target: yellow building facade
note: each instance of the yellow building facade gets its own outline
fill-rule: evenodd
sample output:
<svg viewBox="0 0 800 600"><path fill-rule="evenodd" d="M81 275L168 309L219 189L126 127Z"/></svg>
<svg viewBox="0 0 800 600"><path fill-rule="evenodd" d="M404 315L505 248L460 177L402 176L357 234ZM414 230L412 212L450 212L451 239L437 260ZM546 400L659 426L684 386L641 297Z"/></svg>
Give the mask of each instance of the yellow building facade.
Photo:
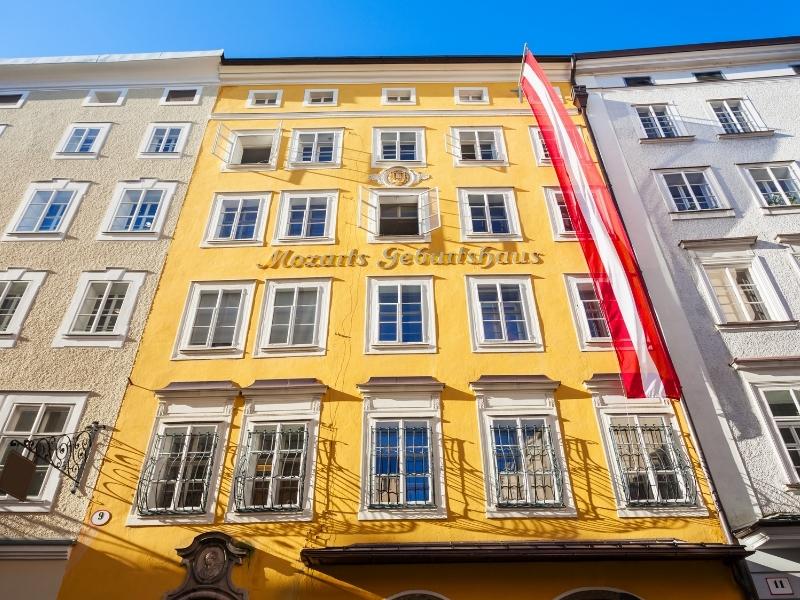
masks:
<svg viewBox="0 0 800 600"><path fill-rule="evenodd" d="M518 61L496 58L298 61L224 60L220 88L87 519L66 571L60 598L449 599L521 597L539 600L743 598L736 576L742 550L729 542L681 405L667 400L624 400L615 358L586 273L586 263L559 203L556 177L537 135L534 119L515 91ZM579 126L584 122L569 100L569 62L555 57L543 63Z"/></svg>

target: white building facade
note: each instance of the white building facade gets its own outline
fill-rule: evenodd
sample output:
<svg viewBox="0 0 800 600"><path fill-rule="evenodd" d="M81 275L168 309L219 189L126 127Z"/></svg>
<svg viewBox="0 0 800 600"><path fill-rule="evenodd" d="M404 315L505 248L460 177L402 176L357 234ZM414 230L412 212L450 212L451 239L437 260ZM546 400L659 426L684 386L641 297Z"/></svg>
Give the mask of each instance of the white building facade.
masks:
<svg viewBox="0 0 800 600"><path fill-rule="evenodd" d="M731 529L755 553L748 559L755 598L800 598L800 279L800 78L800 37L748 42L585 54L576 56L574 75L576 98L582 102L683 386L685 398Z"/></svg>
<svg viewBox="0 0 800 600"><path fill-rule="evenodd" d="M105 452L114 423L210 111L216 98L220 51L205 52L65 57L0 61L0 463L7 464L13 447L33 460L36 454L11 442L40 443L36 469L24 501L0 491L0 579L4 597L55 598L68 557L86 513L99 466ZM47 453L62 470L48 464Z"/></svg>

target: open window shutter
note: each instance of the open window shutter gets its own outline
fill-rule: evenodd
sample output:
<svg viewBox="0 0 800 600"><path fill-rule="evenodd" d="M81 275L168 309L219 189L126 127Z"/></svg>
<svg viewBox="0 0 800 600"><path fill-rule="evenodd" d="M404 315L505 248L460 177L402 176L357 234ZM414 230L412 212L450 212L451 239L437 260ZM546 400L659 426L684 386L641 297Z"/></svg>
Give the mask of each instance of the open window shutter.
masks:
<svg viewBox="0 0 800 600"><path fill-rule="evenodd" d="M270 157L270 164L274 167L277 163L277 159L280 148L280 144L282 135L282 121L278 122L278 123L273 135L273 139L272 154Z"/></svg>
<svg viewBox="0 0 800 600"><path fill-rule="evenodd" d="M459 138L457 135L451 135L445 132L444 137L445 147L445 151L449 154L454 156L459 160L462 158L461 153L461 146Z"/></svg>
<svg viewBox="0 0 800 600"><path fill-rule="evenodd" d="M377 223L378 213L377 200L373 200L371 191L367 188L359 185L359 196L357 206L357 216L356 223L358 227L364 229L373 235L378 235L378 221Z"/></svg>
<svg viewBox="0 0 800 600"><path fill-rule="evenodd" d="M286 159L284 164L284 168L289 168L292 163L296 161L297 148L299 147L299 135L297 131L294 131L292 134L289 147L287 151Z"/></svg>
<svg viewBox="0 0 800 600"><path fill-rule="evenodd" d="M424 236L441 226L440 206L439 197L439 187L420 193L420 198L419 209L422 217L421 222L421 232Z"/></svg>
<svg viewBox="0 0 800 600"><path fill-rule="evenodd" d="M212 154L221 160L226 163L230 162L231 155L236 141L236 134L224 124L220 123L217 128L211 150Z"/></svg>

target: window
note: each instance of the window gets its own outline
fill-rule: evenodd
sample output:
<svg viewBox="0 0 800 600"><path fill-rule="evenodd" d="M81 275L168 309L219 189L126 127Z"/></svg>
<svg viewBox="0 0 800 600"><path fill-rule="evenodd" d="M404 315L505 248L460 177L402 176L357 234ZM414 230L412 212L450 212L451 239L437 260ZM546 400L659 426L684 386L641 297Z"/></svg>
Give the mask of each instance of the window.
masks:
<svg viewBox="0 0 800 600"><path fill-rule="evenodd" d="M54 158L97 158L111 126L111 123L81 123L70 125L61 140Z"/></svg>
<svg viewBox="0 0 800 600"><path fill-rule="evenodd" d="M800 205L800 180L795 163L789 164L769 164L745 167L758 193L758 197L763 205L767 207L776 207Z"/></svg>
<svg viewBox="0 0 800 600"><path fill-rule="evenodd" d="M325 353L327 342L331 279L315 279L268 280L264 299L265 303L261 321L255 356L295 355L319 355Z"/></svg>
<svg viewBox="0 0 800 600"><path fill-rule="evenodd" d="M660 104L656 105L645 105L635 107L637 113L646 139L671 138L677 137L680 135L670 106L665 104Z"/></svg>
<svg viewBox="0 0 800 600"><path fill-rule="evenodd" d="M530 127L529 130L536 160L538 165L552 165L552 160L547 148L542 134L540 128L536 127Z"/></svg>
<svg viewBox="0 0 800 600"><path fill-rule="evenodd" d="M252 303L255 284L251 282L234 282L204 283L195 282L191 286L186 308L181 324L180 333L173 358L213 358L222 355L239 359L243 354L243 349Z"/></svg>
<svg viewBox="0 0 800 600"><path fill-rule="evenodd" d="M611 347L611 333L604 315L591 278L586 277L567 275L566 279L568 296L572 307L579 344L582 350L605 350Z"/></svg>
<svg viewBox="0 0 800 600"><path fill-rule="evenodd" d="M272 107L280 107L282 103L282 90L249 90L246 106L249 108Z"/></svg>
<svg viewBox="0 0 800 600"><path fill-rule="evenodd" d="M332 167L337 168L341 166L341 149L342 129L322 130L299 130L295 129L292 133L292 141L287 168L326 167Z"/></svg>
<svg viewBox="0 0 800 600"><path fill-rule="evenodd" d="M558 188L545 188L544 192L555 241L576 240L576 234L575 229L567 208L563 193Z"/></svg>
<svg viewBox="0 0 800 600"><path fill-rule="evenodd" d="M199 103L202 89L197 87L171 87L164 90L160 103L162 105L195 105Z"/></svg>
<svg viewBox="0 0 800 600"><path fill-rule="evenodd" d="M211 216L204 238L203 246L232 245L263 245L264 232L270 198L270 193L256 194L232 194L217 194L214 199Z"/></svg>
<svg viewBox="0 0 800 600"><path fill-rule="evenodd" d="M443 471L441 461L441 434L440 397L443 385L431 377L376 377L358 386L364 398L365 415L362 470L362 502L359 519L405 519L446 518L447 514L444 493Z"/></svg>
<svg viewBox="0 0 800 600"><path fill-rule="evenodd" d="M722 207L709 180L709 170L686 170L671 172L661 172L660 177L661 181L672 206L677 212L697 211L718 209Z"/></svg>
<svg viewBox="0 0 800 600"><path fill-rule="evenodd" d="M0 348L9 348L15 346L21 332L22 326L38 291L45 278L47 273L43 271L31 271L24 269L10 269L0 272Z"/></svg>
<svg viewBox="0 0 800 600"><path fill-rule="evenodd" d="M28 96L28 92L4 92L0 91L0 109L5 108L21 108Z"/></svg>
<svg viewBox="0 0 800 600"><path fill-rule="evenodd" d="M488 88L484 87L455 87L454 94L456 104L489 104L489 99Z"/></svg>
<svg viewBox="0 0 800 600"><path fill-rule="evenodd" d="M373 128L373 164L388 162L395 162L412 163L421 165L425 163L425 153L423 131L422 129L401 128L393 129Z"/></svg>
<svg viewBox="0 0 800 600"><path fill-rule="evenodd" d="M137 489L137 512L143 516L166 515L193 515L206 513L216 450L219 439L216 424L197 423L193 424L165 424L155 437Z"/></svg>
<svg viewBox="0 0 800 600"><path fill-rule="evenodd" d="M695 79L699 82L704 82L723 81L726 79L724 75L721 71L710 71L706 72L699 72L693 73Z"/></svg>
<svg viewBox="0 0 800 600"><path fill-rule="evenodd" d="M145 179L138 181L120 182L116 187L108 211L105 216L98 239L134 239L139 240L158 239L167 215L169 207L177 186L176 182L166 182L153 179Z"/></svg>
<svg viewBox="0 0 800 600"><path fill-rule="evenodd" d="M93 89L89 91L83 102L83 106L119 106L123 104L127 94L127 89L120 88L118 89Z"/></svg>
<svg viewBox="0 0 800 600"><path fill-rule="evenodd" d="M751 133L767 130L760 120L750 102L743 99L726 99L724 100L715 100L710 102L710 106L723 129L725 134L731 135Z"/></svg>
<svg viewBox="0 0 800 600"><path fill-rule="evenodd" d="M232 136L229 153L227 157L227 167L245 167L262 169L264 168L271 169L275 168L280 137L280 129L272 130L241 130L230 132Z"/></svg>
<svg viewBox="0 0 800 600"><path fill-rule="evenodd" d="M20 441L75 432L78 428L79 419L86 399L86 394L45 392L41 393L8 393L0 395L0 459L0 470L2 470L11 451L18 452L37 463L25 502L0 493L0 511L47 512L50 508L58 488L60 473L45 461L36 457L20 446L12 447L12 440Z"/></svg>
<svg viewBox="0 0 800 600"><path fill-rule="evenodd" d="M0 136L2 136L8 126L7 124L0 124Z"/></svg>
<svg viewBox="0 0 800 600"><path fill-rule="evenodd" d="M424 241L430 241L430 233L441 225L439 206L438 188L430 190L407 190L402 188L396 190L384 189L360 190L360 203L357 224L368 231L368 241L378 243Z"/></svg>
<svg viewBox="0 0 800 600"><path fill-rule="evenodd" d="M712 289L717 305L722 317L723 322L734 322L763 321L770 320L769 312L749 267L745 265L737 266L711 265L704 265L704 270Z"/></svg>
<svg viewBox="0 0 800 600"><path fill-rule="evenodd" d="M140 152L140 158L180 158L187 141L190 125L189 123L154 123L149 125Z"/></svg>
<svg viewBox="0 0 800 600"><path fill-rule="evenodd" d="M326 105L335 106L338 102L338 90L334 89L306 89L304 97L304 106L315 106Z"/></svg>
<svg viewBox="0 0 800 600"><path fill-rule="evenodd" d="M459 204L462 226L462 240L521 239L517 210L513 190L509 189L470 189L460 188L459 193Z"/></svg>
<svg viewBox="0 0 800 600"><path fill-rule="evenodd" d="M145 279L145 273L129 271L122 269L110 269L99 272L85 272L80 275L75 293L69 306L53 343L53 347L80 346L101 346L118 348L123 346L128 337L129 326L139 290Z"/></svg>
<svg viewBox="0 0 800 600"><path fill-rule="evenodd" d="M650 86L654 85L651 76L630 76L628 77L623 77L624 84L628 87L633 87Z"/></svg>
<svg viewBox="0 0 800 600"><path fill-rule="evenodd" d="M506 276L501 278L478 276L467 276L467 284L469 301L473 351L482 352L490 351L503 352L543 350L529 276Z"/></svg>
<svg viewBox="0 0 800 600"><path fill-rule="evenodd" d="M793 71L796 74L800 74L800 64L793 64L795 65L790 65L790 67Z"/></svg>
<svg viewBox="0 0 800 600"><path fill-rule="evenodd" d="M382 104L387 105L391 104L410 105L416 104L416 92L415 88L382 88Z"/></svg>
<svg viewBox="0 0 800 600"><path fill-rule="evenodd" d="M484 163L501 164L507 164L502 132L501 128L484 127L486 128L463 128L453 129L454 148L452 152L456 158L456 166L462 166L479 165Z"/></svg>
<svg viewBox="0 0 800 600"><path fill-rule="evenodd" d="M282 192L273 244L329 244L335 242L335 233L338 192L334 191L320 191L316 192Z"/></svg>
<svg viewBox="0 0 800 600"><path fill-rule="evenodd" d="M609 415L609 429L616 466L624 501L627 506L678 506L695 505L697 493L691 465L668 419L659 415Z"/></svg>
<svg viewBox="0 0 800 600"><path fill-rule="evenodd" d="M433 303L432 277L390 278L368 278L367 314L368 318L366 353L435 352L436 348Z"/></svg>
<svg viewBox="0 0 800 600"><path fill-rule="evenodd" d="M54 180L50 183L36 183L31 185L27 191L25 200L17 210L11 222L11 226L5 235L5 240L16 239L40 240L55 239L63 239L82 199L90 184L65 180Z"/></svg>
<svg viewBox="0 0 800 600"><path fill-rule="evenodd" d="M771 417L774 422L795 475L800 477L800 409L800 389L793 387L789 387L781 389L769 389L761 390L768 407Z"/></svg>

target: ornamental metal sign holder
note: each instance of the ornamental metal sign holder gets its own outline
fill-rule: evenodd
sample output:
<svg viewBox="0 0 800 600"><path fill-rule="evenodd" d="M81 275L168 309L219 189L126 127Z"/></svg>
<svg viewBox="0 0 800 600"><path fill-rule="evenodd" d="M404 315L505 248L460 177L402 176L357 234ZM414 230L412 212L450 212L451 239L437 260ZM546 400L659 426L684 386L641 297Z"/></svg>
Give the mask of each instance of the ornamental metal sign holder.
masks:
<svg viewBox="0 0 800 600"><path fill-rule="evenodd" d="M38 460L50 465L72 481L71 493L76 493L79 487L98 432L106 427L95 420L83 430L70 434L62 434L47 436L38 436L23 440L11 440L11 447L20 446Z"/></svg>

